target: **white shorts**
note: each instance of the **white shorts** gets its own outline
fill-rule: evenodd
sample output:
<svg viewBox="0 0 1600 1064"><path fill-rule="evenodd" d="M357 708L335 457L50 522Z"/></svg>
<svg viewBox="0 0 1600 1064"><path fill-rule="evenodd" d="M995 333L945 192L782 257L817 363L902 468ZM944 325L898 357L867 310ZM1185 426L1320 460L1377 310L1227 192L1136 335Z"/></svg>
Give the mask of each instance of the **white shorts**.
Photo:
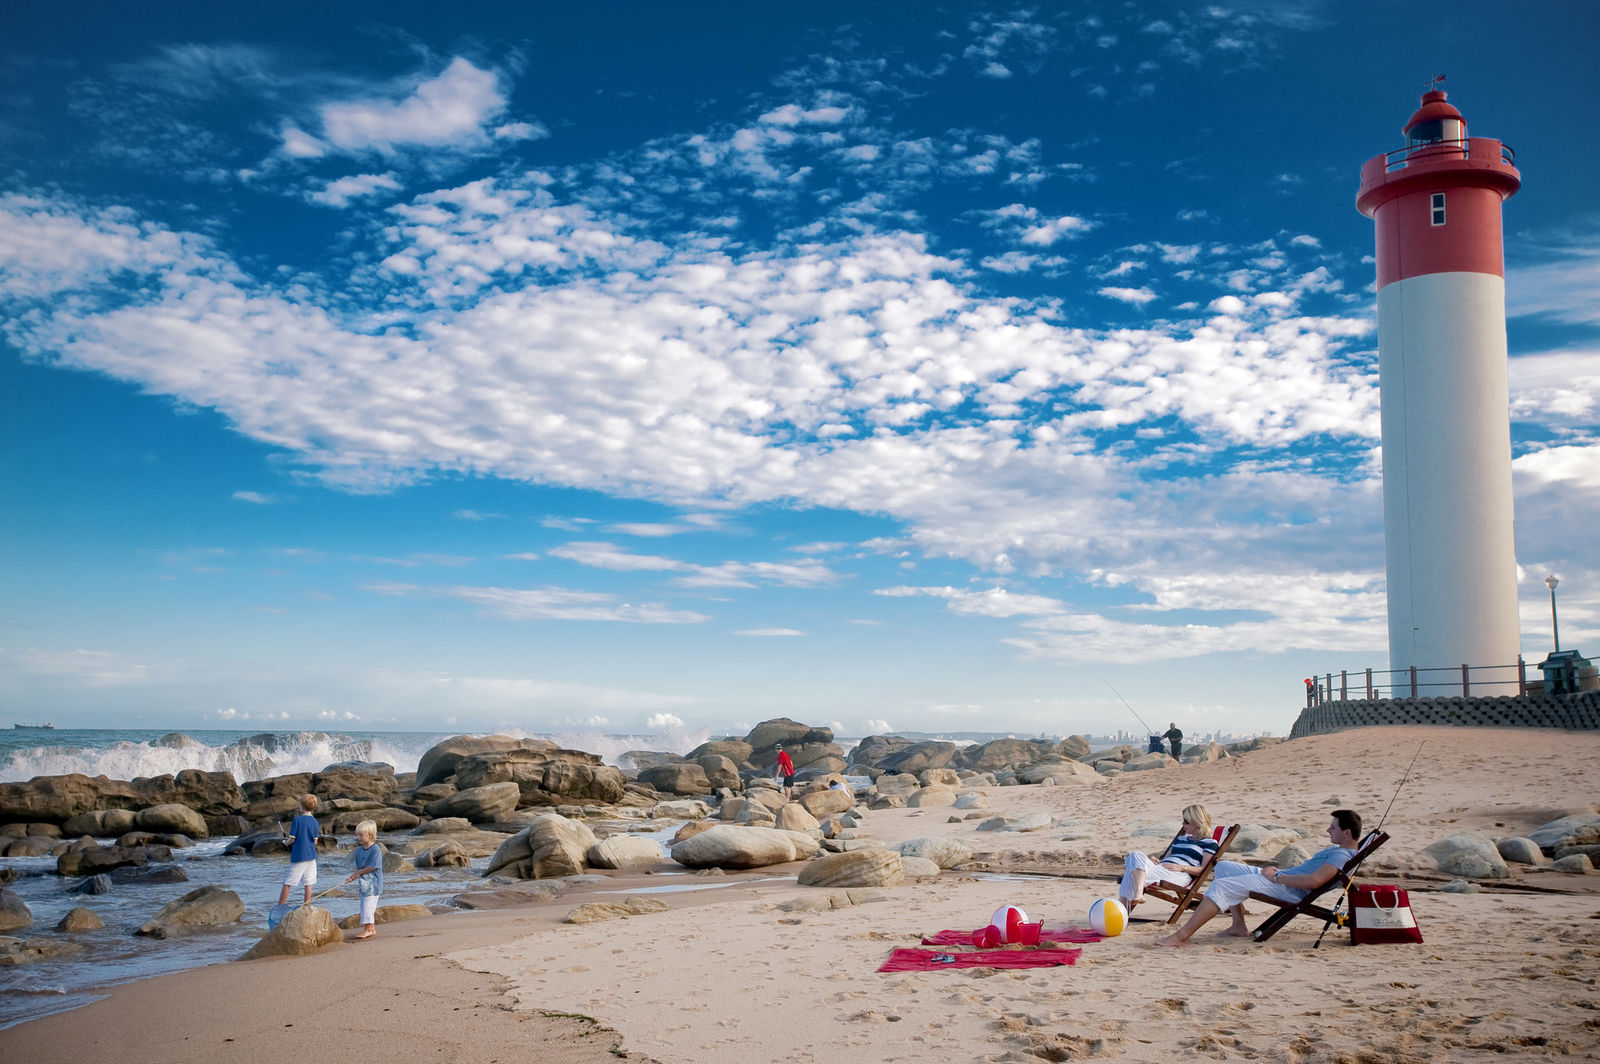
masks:
<svg viewBox="0 0 1600 1064"><path fill-rule="evenodd" d="M314 859L305 861L291 863L283 885L291 887L299 886L310 887L316 884L317 878L317 861Z"/></svg>
<svg viewBox="0 0 1600 1064"><path fill-rule="evenodd" d="M373 924L375 920L375 913L380 895L361 895L360 900L360 923L364 925Z"/></svg>

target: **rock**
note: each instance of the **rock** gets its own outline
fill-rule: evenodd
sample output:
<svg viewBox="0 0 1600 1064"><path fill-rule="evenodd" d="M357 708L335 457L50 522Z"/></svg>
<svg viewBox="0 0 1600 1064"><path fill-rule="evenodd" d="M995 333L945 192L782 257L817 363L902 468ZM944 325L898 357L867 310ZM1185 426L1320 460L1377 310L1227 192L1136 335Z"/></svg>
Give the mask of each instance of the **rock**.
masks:
<svg viewBox="0 0 1600 1064"><path fill-rule="evenodd" d="M30 909L20 896L10 889L0 887L0 932L7 932L31 926L33 921Z"/></svg>
<svg viewBox="0 0 1600 1064"><path fill-rule="evenodd" d="M56 926L57 931L69 933L75 933L96 930L104 928L104 923L93 910L80 906L72 909L62 917Z"/></svg>
<svg viewBox="0 0 1600 1064"><path fill-rule="evenodd" d="M1071 782L1099 783L1103 777L1092 767L1082 762L1068 759L1059 759L1035 763L1017 770L1016 778L1025 784L1037 784L1051 778L1059 785Z"/></svg>
<svg viewBox="0 0 1600 1064"><path fill-rule="evenodd" d="M809 862L798 874L798 884L805 886L838 887L884 887L897 885L905 880L900 853L880 847L874 847L824 855Z"/></svg>
<svg viewBox="0 0 1600 1064"><path fill-rule="evenodd" d="M411 852L409 856L415 869L422 869L452 867L470 867L470 857L458 841L450 838L441 838L422 848Z"/></svg>
<svg viewBox="0 0 1600 1064"><path fill-rule="evenodd" d="M190 892L165 906L150 920L140 927L136 934L164 939L185 931L236 922L242 918L245 908L236 892L213 885L207 885Z"/></svg>
<svg viewBox="0 0 1600 1064"><path fill-rule="evenodd" d="M887 773L878 777L873 786L880 796L898 796L903 798L908 797L919 789L921 785L915 776L907 773Z"/></svg>
<svg viewBox="0 0 1600 1064"><path fill-rule="evenodd" d="M135 829L152 832L176 832L197 839L209 839L209 830L204 818L196 811L184 805L173 803L167 803L140 810L135 816Z"/></svg>
<svg viewBox="0 0 1600 1064"><path fill-rule="evenodd" d="M907 807L914 808L920 808L939 807L953 805L956 795L952 788L939 784L933 784L921 788L909 796L906 801Z"/></svg>
<svg viewBox="0 0 1600 1064"><path fill-rule="evenodd" d="M1569 815L1547 823L1529 833L1527 837L1537 844L1548 855L1553 856L1556 848L1564 843L1570 845L1575 843L1580 832L1590 828L1600 828L1600 816L1592 813L1582 813Z"/></svg>
<svg viewBox="0 0 1600 1064"><path fill-rule="evenodd" d="M475 823L490 822L502 819L514 811L521 796L519 784L512 782L502 782L467 789L427 804L425 809L429 816L437 818L460 817Z"/></svg>
<svg viewBox="0 0 1600 1064"><path fill-rule="evenodd" d="M951 764L961 750L956 744L942 741L914 742L875 761L874 766L892 772L907 773L915 775L929 768L944 768ZM887 793L882 791L882 778L878 781L880 793Z"/></svg>
<svg viewBox="0 0 1600 1064"><path fill-rule="evenodd" d="M1498 840L1496 844L1500 856L1507 861L1531 865L1541 864L1544 860L1544 856L1538 844L1528 837L1512 837Z"/></svg>
<svg viewBox="0 0 1600 1064"><path fill-rule="evenodd" d="M821 827L815 816L802 803L789 803L779 809L774 821L774 827L788 831L813 832L820 831Z"/></svg>
<svg viewBox="0 0 1600 1064"><path fill-rule="evenodd" d="M238 959L245 960L276 956L303 956L312 954L332 944L344 942L344 935L327 910L315 904L301 906L289 912L281 921Z"/></svg>
<svg viewBox="0 0 1600 1064"><path fill-rule="evenodd" d="M1053 818L1041 811L1017 816L1005 816L995 817L985 821L979 827L979 831L1028 832L1049 829L1054 823Z"/></svg>
<svg viewBox="0 0 1600 1064"><path fill-rule="evenodd" d="M886 888L863 887L855 888L816 890L778 902L775 908L785 912L816 912L843 909L858 905L892 900L895 894Z"/></svg>
<svg viewBox="0 0 1600 1064"><path fill-rule="evenodd" d="M1179 767L1180 763L1167 754L1151 752L1137 756L1124 763L1123 770L1127 772L1172 769Z"/></svg>
<svg viewBox="0 0 1600 1064"><path fill-rule="evenodd" d="M541 740L523 740L501 735L475 737L459 735L440 742L423 754L418 763L415 788L422 788L445 781L454 775L461 760L470 755L519 749L544 749L553 751L560 748L555 743Z"/></svg>
<svg viewBox="0 0 1600 1064"><path fill-rule="evenodd" d="M1279 826L1245 824L1235 837L1227 855L1229 859L1240 857L1264 858L1267 853L1276 853L1286 846L1299 841L1303 834L1296 829Z"/></svg>
<svg viewBox="0 0 1600 1064"><path fill-rule="evenodd" d="M717 754L704 754L693 760L704 772L712 789L727 788L736 792L743 789L743 782L735 762L725 756Z"/></svg>
<svg viewBox="0 0 1600 1064"><path fill-rule="evenodd" d="M833 743L833 732L825 728L813 728L786 718L777 718L760 723L745 736L743 741L752 748L752 757L757 758L756 765L769 766L775 763L774 746L781 743L790 755L797 768L803 767L806 763L796 756L797 751L806 746L826 746Z"/></svg>
<svg viewBox="0 0 1600 1064"><path fill-rule="evenodd" d="M104 873L99 873L85 879L73 888L72 892L88 895L98 895L108 893L112 887L111 875Z"/></svg>
<svg viewBox="0 0 1600 1064"><path fill-rule="evenodd" d="M948 837L925 837L904 841L894 848L903 856L921 857L932 861L942 869L956 868L972 859L972 850L959 840Z"/></svg>
<svg viewBox="0 0 1600 1064"><path fill-rule="evenodd" d="M1455 834L1427 847L1422 851L1435 859L1441 872L1471 878L1506 878L1509 872L1494 843L1483 835L1473 832Z"/></svg>
<svg viewBox="0 0 1600 1064"><path fill-rule="evenodd" d="M389 923L432 916L433 912L427 906L419 904L397 904L377 907L374 913L374 923L379 925ZM338 920L336 925L342 930L351 930L361 927L360 914L356 913Z"/></svg>
<svg viewBox="0 0 1600 1064"><path fill-rule="evenodd" d="M457 786L464 789L502 782L515 782L520 790L519 806L549 807L554 805L591 803L614 804L624 796L626 782L619 768L604 765L598 755L548 746L537 740L529 740L532 745L510 750L467 755L458 762L455 775Z"/></svg>
<svg viewBox="0 0 1600 1064"><path fill-rule="evenodd" d="M712 867L738 869L763 867L805 859L817 851L819 843L808 835L770 828L717 825L674 846L671 851L672 859L685 867L696 868Z"/></svg>
<svg viewBox="0 0 1600 1064"><path fill-rule="evenodd" d="M1271 858L1270 864L1281 869L1293 868L1309 860L1314 855L1297 841L1284 847Z"/></svg>
<svg viewBox="0 0 1600 1064"><path fill-rule="evenodd" d="M11 858L47 856L58 844L58 840L39 836L29 836L9 840L3 850L4 856Z"/></svg>
<svg viewBox="0 0 1600 1064"><path fill-rule="evenodd" d="M599 841L587 849L586 856L587 865L594 868L609 869L629 869L649 867L665 863L667 859L661 844L654 839L636 835L615 835Z"/></svg>
<svg viewBox="0 0 1600 1064"><path fill-rule="evenodd" d="M698 762L704 756L716 756L724 758L736 766L747 762L754 751L750 744L740 740L729 739L704 743L690 751L682 760ZM642 769L650 766L641 764L637 766Z"/></svg>
<svg viewBox="0 0 1600 1064"><path fill-rule="evenodd" d="M458 907L470 910L494 910L548 901L558 897L565 889L562 884L551 882L531 883L488 890L466 892L455 896L451 902Z"/></svg>
<svg viewBox="0 0 1600 1064"><path fill-rule="evenodd" d="M313 775L309 788L310 792L325 800L342 799L366 800L388 805L394 798L398 788L393 766L384 763L353 761L331 764Z"/></svg>
<svg viewBox="0 0 1600 1064"><path fill-rule="evenodd" d="M801 796L799 802L812 817L819 818L832 814L846 812L854 806L854 799L849 791L824 788L811 791Z"/></svg>
<svg viewBox="0 0 1600 1064"><path fill-rule="evenodd" d="M639 781L650 785L660 792L688 796L708 794L712 789L712 784L704 768L696 762L676 762L647 770L639 774Z"/></svg>
<svg viewBox="0 0 1600 1064"><path fill-rule="evenodd" d="M913 857L901 855L901 864L905 878L926 878L938 876L942 871L936 862L922 857Z"/></svg>
<svg viewBox="0 0 1600 1064"><path fill-rule="evenodd" d="M1594 866L1590 856L1585 853L1572 853L1554 860L1551 867L1554 871L1571 874L1587 875L1594 873Z"/></svg>
<svg viewBox="0 0 1600 1064"><path fill-rule="evenodd" d="M0 965L11 967L57 958L83 952L83 947L76 943L59 939L36 937L20 942L13 939L0 944Z"/></svg>
<svg viewBox="0 0 1600 1064"><path fill-rule="evenodd" d="M587 851L599 841L587 826L554 813L540 816L525 829L505 841L491 858L485 876L501 870L522 879L556 878L584 872Z"/></svg>
<svg viewBox="0 0 1600 1064"><path fill-rule="evenodd" d="M325 829L330 833L340 835L354 834L357 825L364 820L372 819L380 833L414 830L423 823L418 816L406 810L392 807L382 807L377 809L341 813L331 819Z"/></svg>
<svg viewBox="0 0 1600 1064"><path fill-rule="evenodd" d="M563 922L573 924L585 924L611 919L669 911L669 907L659 900L634 897L626 897L618 901L583 903L572 910L564 917Z"/></svg>
<svg viewBox="0 0 1600 1064"><path fill-rule="evenodd" d="M696 800L674 800L658 802L651 810L651 816L660 819L672 819L695 820L702 819L710 815L710 808L705 802Z"/></svg>
<svg viewBox="0 0 1600 1064"><path fill-rule="evenodd" d="M958 793L953 804L956 809L969 810L985 810L990 807L987 796L981 792L975 791L964 791Z"/></svg>
<svg viewBox="0 0 1600 1064"><path fill-rule="evenodd" d="M113 869L109 875L110 880L116 884L165 884L186 882L190 879L182 868L170 864L151 868L136 866L124 866Z"/></svg>

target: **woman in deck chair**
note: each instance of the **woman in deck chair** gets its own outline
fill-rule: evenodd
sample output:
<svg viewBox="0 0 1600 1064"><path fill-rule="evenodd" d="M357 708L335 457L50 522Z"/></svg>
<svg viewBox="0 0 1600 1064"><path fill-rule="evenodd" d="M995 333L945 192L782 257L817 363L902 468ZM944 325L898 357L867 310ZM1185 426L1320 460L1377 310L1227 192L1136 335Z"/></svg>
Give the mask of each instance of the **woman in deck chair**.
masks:
<svg viewBox="0 0 1600 1064"><path fill-rule="evenodd" d="M1144 887L1150 881L1173 884L1185 889L1205 861L1219 849L1219 842L1212 837L1212 818L1205 806L1193 803L1182 811L1182 823L1178 835L1158 859L1153 859L1143 852L1136 851L1129 854L1125 862L1125 872L1119 886L1119 898L1129 911L1145 900Z"/></svg>

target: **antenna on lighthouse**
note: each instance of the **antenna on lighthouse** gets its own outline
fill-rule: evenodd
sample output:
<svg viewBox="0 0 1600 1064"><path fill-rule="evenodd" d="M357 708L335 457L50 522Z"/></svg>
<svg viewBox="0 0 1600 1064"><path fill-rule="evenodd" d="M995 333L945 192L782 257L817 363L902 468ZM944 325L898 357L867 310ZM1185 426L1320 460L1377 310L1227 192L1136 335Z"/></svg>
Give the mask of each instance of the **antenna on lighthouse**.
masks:
<svg viewBox="0 0 1600 1064"><path fill-rule="evenodd" d="M1446 76L1443 72L1432 76L1429 83L1427 91L1436 91L1438 83L1446 80Z"/></svg>

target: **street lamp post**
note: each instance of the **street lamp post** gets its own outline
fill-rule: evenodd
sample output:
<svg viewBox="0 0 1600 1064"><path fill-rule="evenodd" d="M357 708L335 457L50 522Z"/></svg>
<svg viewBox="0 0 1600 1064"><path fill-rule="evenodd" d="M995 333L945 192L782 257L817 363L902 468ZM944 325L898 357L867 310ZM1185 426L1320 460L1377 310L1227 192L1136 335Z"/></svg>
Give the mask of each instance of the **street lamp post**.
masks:
<svg viewBox="0 0 1600 1064"><path fill-rule="evenodd" d="M1556 591L1559 581L1555 574L1550 574L1544 581L1550 592L1552 619L1552 632L1555 652L1560 652L1556 600Z"/></svg>

